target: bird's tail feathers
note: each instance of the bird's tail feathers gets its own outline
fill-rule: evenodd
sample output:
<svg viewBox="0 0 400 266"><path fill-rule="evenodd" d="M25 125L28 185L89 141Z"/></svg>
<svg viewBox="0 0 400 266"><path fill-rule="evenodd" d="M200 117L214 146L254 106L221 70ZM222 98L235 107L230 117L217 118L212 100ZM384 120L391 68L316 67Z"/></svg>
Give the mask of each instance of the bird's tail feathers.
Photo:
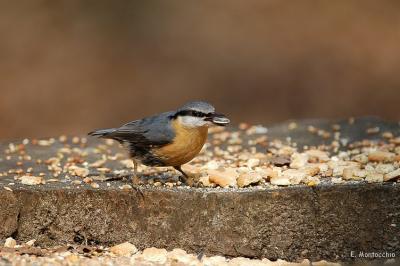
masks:
<svg viewBox="0 0 400 266"><path fill-rule="evenodd" d="M88 135L100 137L104 137L107 138L107 136L108 136L116 130L115 128L112 128L108 129L102 129L94 131L88 133Z"/></svg>

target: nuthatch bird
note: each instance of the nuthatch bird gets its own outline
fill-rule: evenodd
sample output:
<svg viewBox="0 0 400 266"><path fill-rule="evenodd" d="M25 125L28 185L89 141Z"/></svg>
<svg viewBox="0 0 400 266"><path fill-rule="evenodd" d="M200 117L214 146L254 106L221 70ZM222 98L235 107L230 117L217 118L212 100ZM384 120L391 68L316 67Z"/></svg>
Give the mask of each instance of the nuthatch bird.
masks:
<svg viewBox="0 0 400 266"><path fill-rule="evenodd" d="M212 125L223 126L227 125L231 121L222 114L215 113L215 109L210 103L199 101L187 103L177 110L163 113L130 122L118 128L103 129L95 131L89 133L89 135L105 138L113 139L128 147L132 159L134 164L134 177L137 178L137 167L139 162L145 165L158 167L167 166L172 166L182 174L181 180L186 184L188 175L181 169L181 165L189 162L200 152L207 139L208 131L208 127Z"/></svg>

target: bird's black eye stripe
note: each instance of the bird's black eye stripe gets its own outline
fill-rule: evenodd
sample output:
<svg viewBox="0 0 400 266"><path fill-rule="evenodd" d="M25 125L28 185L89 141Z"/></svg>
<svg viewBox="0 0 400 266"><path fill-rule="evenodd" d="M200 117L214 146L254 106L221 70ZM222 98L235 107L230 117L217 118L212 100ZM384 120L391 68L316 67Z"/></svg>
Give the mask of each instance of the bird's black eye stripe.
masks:
<svg viewBox="0 0 400 266"><path fill-rule="evenodd" d="M203 113L203 112L192 110L182 110L178 112L174 115L175 118L179 116L187 116L202 117L206 117L210 115L210 114Z"/></svg>
<svg viewBox="0 0 400 266"><path fill-rule="evenodd" d="M192 111L192 115L197 117L201 117L205 116L205 114L201 112L196 111Z"/></svg>

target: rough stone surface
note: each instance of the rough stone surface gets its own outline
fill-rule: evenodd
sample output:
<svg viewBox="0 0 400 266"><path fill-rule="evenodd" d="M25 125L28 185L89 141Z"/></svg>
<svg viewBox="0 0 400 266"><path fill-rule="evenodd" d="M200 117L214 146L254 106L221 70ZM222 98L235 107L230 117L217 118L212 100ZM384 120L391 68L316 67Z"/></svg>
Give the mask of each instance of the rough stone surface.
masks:
<svg viewBox="0 0 400 266"><path fill-rule="evenodd" d="M8 217L11 222L4 226L2 238L12 235L20 241L37 240L37 245L46 246L65 243L101 243L110 245L128 241L141 249L152 246L169 248L182 247L191 252L196 253L201 251L206 254L294 260L299 258L326 259L349 258L351 250L362 250L399 252L399 227L393 226L400 223L400 186L389 183L373 184L307 187L292 187L270 190L245 189L238 191L228 189L210 190L206 189L150 188L142 189L143 196L137 191L74 189L67 190L61 189L35 190L17 189L12 192L4 190L0 191L0 198L15 201L15 212L7 213L0 207L0 217Z"/></svg>

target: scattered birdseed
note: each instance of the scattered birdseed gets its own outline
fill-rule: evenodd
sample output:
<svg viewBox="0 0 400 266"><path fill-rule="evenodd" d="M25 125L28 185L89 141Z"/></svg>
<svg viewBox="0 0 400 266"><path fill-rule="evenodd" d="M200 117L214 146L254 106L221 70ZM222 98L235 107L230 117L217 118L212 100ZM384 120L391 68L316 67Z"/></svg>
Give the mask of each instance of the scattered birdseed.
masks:
<svg viewBox="0 0 400 266"><path fill-rule="evenodd" d="M95 189L99 188L100 187L99 184L93 182L93 183L90 184L91 187Z"/></svg>
<svg viewBox="0 0 400 266"><path fill-rule="evenodd" d="M379 133L380 129L379 127L374 127L372 128L368 128L366 132L368 133L366 134L375 134Z"/></svg>
<svg viewBox="0 0 400 266"><path fill-rule="evenodd" d="M181 167L190 177L190 186L203 187L264 188L297 185L317 186L321 183L328 182L338 184L348 182L400 182L400 137L393 132L382 129L383 133L376 135L382 130L378 127L369 127L366 132L382 138L378 140L365 140L354 142L343 136L341 125L333 124L328 131L310 124L305 129L312 134L323 139L332 138L327 145L298 147L289 136L284 140L271 139L266 127L242 123L237 131L215 128L210 129L210 138L199 154L188 164ZM47 186L54 182L67 183L73 185L88 184L95 188L100 188L102 182L107 182L107 187L112 186L114 180L122 180L116 186L123 190L133 189L129 183L132 178L134 165L128 154L118 147L117 142L108 140L90 140L95 144L87 143L87 138L77 137L67 137L63 135L56 139L52 138L43 140L25 139L20 142L13 142L4 146L4 152L0 157L14 166L0 171L0 178L8 178L22 184ZM147 185L163 187L178 187L182 185L178 179L180 173L171 168L158 168L139 165L140 185ZM287 126L291 133L305 128L292 121ZM43 153L45 149L53 151L53 154ZM350 123L354 123L351 118Z"/></svg>
<svg viewBox="0 0 400 266"><path fill-rule="evenodd" d="M75 185L79 185L82 184L82 181L78 180L75 180L71 181L71 184Z"/></svg>
<svg viewBox="0 0 400 266"><path fill-rule="evenodd" d="M132 188L132 186L127 184L121 186L119 186L119 189L124 190L131 190Z"/></svg>
<svg viewBox="0 0 400 266"><path fill-rule="evenodd" d="M45 184L45 181L43 177L39 176L29 176L25 175L25 176L20 177L20 182L25 185L36 185Z"/></svg>
<svg viewBox="0 0 400 266"><path fill-rule="evenodd" d="M111 247L70 245L44 248L34 247L35 241L34 239L20 245L12 238L8 238L4 246L0 246L0 253L1 261L7 265L53 265L57 266L78 265L106 265L110 266L117 265L186 265L209 266L216 266L225 265L229 266L248 265L262 265L279 266L283 265L298 266L307 266L311 264L311 260L305 259L298 263L281 260L271 261L267 259L253 259L241 257L232 258L228 258L221 256L209 256L187 253L184 249L176 248L169 251L165 249L152 247L140 250L134 245L128 242L122 243ZM340 263L336 263L324 261L315 261L312 265L319 265L340 266Z"/></svg>
<svg viewBox="0 0 400 266"><path fill-rule="evenodd" d="M292 122L288 125L288 129L291 130L293 130L297 128L298 126L296 122Z"/></svg>
<svg viewBox="0 0 400 266"><path fill-rule="evenodd" d="M11 237L9 237L5 240L4 247L9 248L13 248L15 247L17 243L16 240L15 240Z"/></svg>

